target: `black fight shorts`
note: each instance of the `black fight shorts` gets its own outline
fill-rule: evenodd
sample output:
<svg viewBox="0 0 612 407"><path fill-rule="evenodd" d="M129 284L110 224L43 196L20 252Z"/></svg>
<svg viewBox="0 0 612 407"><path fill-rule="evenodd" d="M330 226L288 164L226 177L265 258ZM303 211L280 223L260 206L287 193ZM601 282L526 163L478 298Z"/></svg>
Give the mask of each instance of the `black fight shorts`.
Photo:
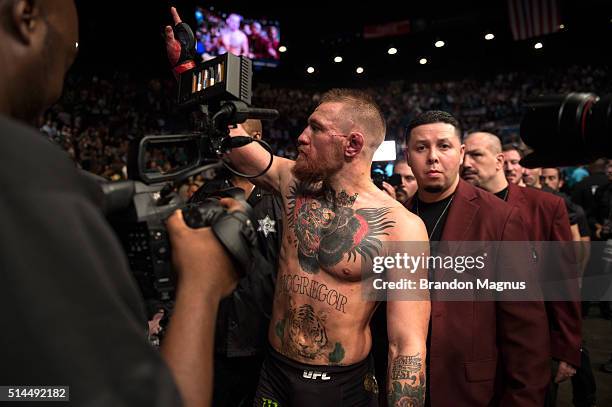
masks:
<svg viewBox="0 0 612 407"><path fill-rule="evenodd" d="M348 366L324 366L303 364L287 358L270 347L262 368L258 386L253 406L260 407L378 407L378 387L374 372L374 363L371 355L362 361Z"/></svg>

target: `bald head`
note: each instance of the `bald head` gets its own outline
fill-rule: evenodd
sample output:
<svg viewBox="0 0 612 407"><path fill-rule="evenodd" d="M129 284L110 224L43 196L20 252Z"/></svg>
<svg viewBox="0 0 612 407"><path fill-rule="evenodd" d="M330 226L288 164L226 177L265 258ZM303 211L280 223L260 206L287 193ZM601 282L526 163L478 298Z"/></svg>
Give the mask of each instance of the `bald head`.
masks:
<svg viewBox="0 0 612 407"><path fill-rule="evenodd" d="M332 89L324 94L321 99L321 104L326 103L338 103L342 104L340 126L346 128L342 130L348 132L355 131L360 132L365 137L365 146L372 157L376 150L384 140L386 131L386 126L384 118L380 108L371 96L365 92L353 89Z"/></svg>
<svg viewBox="0 0 612 407"><path fill-rule="evenodd" d="M461 175L465 180L490 192L495 193L504 189L507 185L503 170L503 156L501 143L498 137L492 133L482 132L469 133L464 140L465 148L465 155L461 171Z"/></svg>
<svg viewBox="0 0 612 407"><path fill-rule="evenodd" d="M253 119L249 119L242 123L242 127L244 128L248 135L252 137L257 139L261 139L262 137L262 124L260 120Z"/></svg>
<svg viewBox="0 0 612 407"><path fill-rule="evenodd" d="M476 143L488 149L491 153L496 154L502 153L502 145L500 139L494 134L486 132L472 132L467 135L464 140L465 144L466 142L471 139Z"/></svg>
<svg viewBox="0 0 612 407"><path fill-rule="evenodd" d="M0 61L11 61L3 64L0 70L0 112L19 120L35 123L37 119L61 94L65 74L75 58L78 39L78 26L76 9L73 0L0 0Z"/></svg>

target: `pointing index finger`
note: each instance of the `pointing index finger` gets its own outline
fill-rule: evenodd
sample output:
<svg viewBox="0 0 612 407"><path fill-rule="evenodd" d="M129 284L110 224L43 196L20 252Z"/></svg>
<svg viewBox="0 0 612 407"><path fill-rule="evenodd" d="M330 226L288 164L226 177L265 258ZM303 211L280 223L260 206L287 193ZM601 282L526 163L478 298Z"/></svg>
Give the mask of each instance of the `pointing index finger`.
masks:
<svg viewBox="0 0 612 407"><path fill-rule="evenodd" d="M175 25L181 23L182 21L175 7L171 7L170 9L174 23Z"/></svg>

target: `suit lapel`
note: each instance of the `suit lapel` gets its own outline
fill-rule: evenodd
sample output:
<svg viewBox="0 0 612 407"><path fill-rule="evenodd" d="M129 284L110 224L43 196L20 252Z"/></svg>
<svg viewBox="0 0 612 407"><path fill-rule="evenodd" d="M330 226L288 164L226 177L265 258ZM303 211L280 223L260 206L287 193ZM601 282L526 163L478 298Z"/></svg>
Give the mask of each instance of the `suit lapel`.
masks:
<svg viewBox="0 0 612 407"><path fill-rule="evenodd" d="M472 230L479 207L474 201L478 196L471 190L472 186L460 180L455 193L444 228L441 240L458 242L470 240L469 236L473 236ZM461 244L455 244L451 245L456 249L451 251L455 253Z"/></svg>
<svg viewBox="0 0 612 407"><path fill-rule="evenodd" d="M508 194L507 203L513 206L523 207L525 203L526 199L522 187L517 186L513 184L509 184L508 189L509 193Z"/></svg>

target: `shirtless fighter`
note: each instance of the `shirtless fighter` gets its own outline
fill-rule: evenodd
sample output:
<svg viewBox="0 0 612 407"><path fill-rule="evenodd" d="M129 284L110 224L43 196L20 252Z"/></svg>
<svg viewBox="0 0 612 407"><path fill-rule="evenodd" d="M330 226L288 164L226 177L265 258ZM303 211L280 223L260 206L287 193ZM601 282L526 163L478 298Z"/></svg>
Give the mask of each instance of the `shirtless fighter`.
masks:
<svg viewBox="0 0 612 407"><path fill-rule="evenodd" d="M372 156L385 137L385 121L379 108L370 96L357 90L335 89L324 94L319 105L309 118L307 127L298 138L299 155L296 161L275 157L269 171L252 182L281 195L284 209L282 242L268 338L270 343L269 353L262 369L255 405L267 407L308 406L377 406L378 392L371 355L372 340L369 323L377 303L365 300L360 286L362 263L371 264L374 257L393 254L384 242L417 242L404 245L408 256L418 256L429 252L427 233L422 221L373 184L370 176ZM429 295L421 293L414 301L387 301L387 328L389 341L387 398L391 406L422 406L425 401L425 373L426 341L430 311ZM269 165L270 156L260 145L254 143L232 150L229 156L233 166L245 173L258 174ZM184 51L190 47L189 41L176 41L171 25L165 28L168 56L176 74L192 68L195 64ZM171 8L175 28L183 24L175 8ZM249 134L239 125L229 133L236 136ZM427 278L427 270L418 270L412 278Z"/></svg>
<svg viewBox="0 0 612 407"><path fill-rule="evenodd" d="M223 33L221 37L221 44L226 51L239 56L241 55L248 56L250 52L249 49L248 38L244 32L240 28L240 24L242 20L242 16L235 14L230 14L226 21L227 25L227 29Z"/></svg>
<svg viewBox="0 0 612 407"><path fill-rule="evenodd" d="M369 177L373 154L385 137L385 122L379 108L370 96L356 90L334 89L324 95L298 140L299 155L296 161L275 157L270 171L252 182L282 194L285 211L283 238L269 334L270 350L262 370L255 402L255 406L378 406L378 388L374 377L369 322L377 304L362 299L360 284L362 262L385 253L382 241L428 241L423 222L374 185ZM424 301L388 301L389 370L387 388L389 405L422 406L424 402L426 339L431 303ZM241 171L254 174L262 171L269 163L269 154L260 146L253 143L229 153L231 163ZM231 131L232 136L247 134L240 125Z"/></svg>

